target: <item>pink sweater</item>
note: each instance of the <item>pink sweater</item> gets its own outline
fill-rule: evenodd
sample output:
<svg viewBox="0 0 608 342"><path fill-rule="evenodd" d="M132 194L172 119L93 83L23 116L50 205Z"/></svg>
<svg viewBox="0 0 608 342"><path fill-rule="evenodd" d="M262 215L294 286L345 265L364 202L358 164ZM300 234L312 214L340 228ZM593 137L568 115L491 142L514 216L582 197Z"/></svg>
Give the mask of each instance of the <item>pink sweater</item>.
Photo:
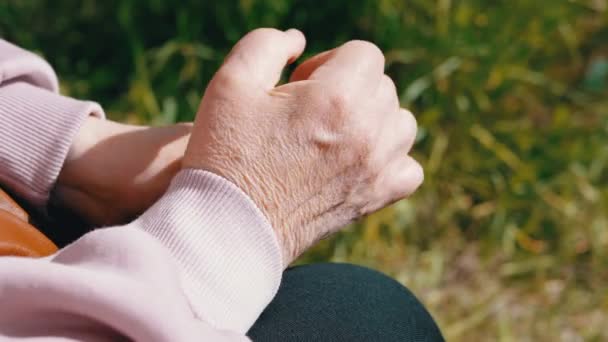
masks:
<svg viewBox="0 0 608 342"><path fill-rule="evenodd" d="M165 195L143 215L128 225L95 230L49 257L41 259L0 257L0 340L9 339L113 341L127 338L138 341L202 341L247 340L245 334L276 293L284 267L276 237L266 218L245 194L233 184L216 175L201 170L184 170L177 175ZM96 103L79 101L59 95L57 79L51 67L40 58L0 39L0 183L37 205L44 205L62 166L73 138L88 115L104 116L102 108Z"/></svg>

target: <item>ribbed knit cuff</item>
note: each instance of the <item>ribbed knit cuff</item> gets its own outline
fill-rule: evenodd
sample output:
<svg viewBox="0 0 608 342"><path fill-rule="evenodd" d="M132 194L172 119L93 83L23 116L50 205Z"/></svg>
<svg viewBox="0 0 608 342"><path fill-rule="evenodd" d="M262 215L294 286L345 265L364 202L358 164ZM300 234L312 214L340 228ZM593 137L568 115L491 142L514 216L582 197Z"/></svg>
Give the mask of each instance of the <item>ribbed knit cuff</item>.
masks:
<svg viewBox="0 0 608 342"><path fill-rule="evenodd" d="M96 103L76 100L24 82L16 82L0 86L0 182L36 206L44 205L63 165L71 144L88 115L104 116L102 108Z"/></svg>
<svg viewBox="0 0 608 342"><path fill-rule="evenodd" d="M165 195L143 215L131 224L153 235L171 251L180 268L183 288L196 314L201 318L219 328L246 333L277 292L283 269L281 251L272 227L250 198L234 184L219 176L202 170L183 170L175 178Z"/></svg>

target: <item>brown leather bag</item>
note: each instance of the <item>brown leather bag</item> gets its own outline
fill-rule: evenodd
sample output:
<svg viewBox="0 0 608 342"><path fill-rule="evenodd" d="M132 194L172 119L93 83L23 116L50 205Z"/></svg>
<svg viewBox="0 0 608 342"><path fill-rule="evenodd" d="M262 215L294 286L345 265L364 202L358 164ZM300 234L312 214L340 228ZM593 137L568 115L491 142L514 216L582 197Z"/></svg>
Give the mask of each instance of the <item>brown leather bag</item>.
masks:
<svg viewBox="0 0 608 342"><path fill-rule="evenodd" d="M5 192L0 187L0 256L42 257L50 255L57 251L57 246L42 233L29 223L29 216L26 211L22 208Z"/></svg>

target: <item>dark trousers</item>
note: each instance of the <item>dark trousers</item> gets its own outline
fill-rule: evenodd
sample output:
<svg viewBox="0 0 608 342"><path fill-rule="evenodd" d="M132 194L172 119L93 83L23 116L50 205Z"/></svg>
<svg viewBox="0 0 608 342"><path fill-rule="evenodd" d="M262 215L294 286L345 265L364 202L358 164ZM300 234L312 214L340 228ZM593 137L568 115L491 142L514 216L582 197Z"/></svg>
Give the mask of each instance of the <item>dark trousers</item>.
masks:
<svg viewBox="0 0 608 342"><path fill-rule="evenodd" d="M378 272L358 266L346 264L314 264L288 269L283 275L283 279L277 295L248 332L248 336L254 341L381 341L385 342L398 341L402 342L419 341L444 341L440 330L429 313L410 291L394 280Z"/></svg>

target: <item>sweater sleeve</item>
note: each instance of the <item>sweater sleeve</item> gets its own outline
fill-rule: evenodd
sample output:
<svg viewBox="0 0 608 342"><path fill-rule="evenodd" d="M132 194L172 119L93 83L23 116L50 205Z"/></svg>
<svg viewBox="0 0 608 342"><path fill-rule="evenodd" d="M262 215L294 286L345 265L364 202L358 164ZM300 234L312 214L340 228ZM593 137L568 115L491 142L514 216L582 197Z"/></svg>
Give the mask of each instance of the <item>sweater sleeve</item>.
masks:
<svg viewBox="0 0 608 342"><path fill-rule="evenodd" d="M77 100L59 95L57 78L52 69L46 62L37 56L0 39L0 182L31 203L38 206L44 205L63 165L71 144L87 116L94 115L104 118L104 112L97 103Z"/></svg>
<svg viewBox="0 0 608 342"><path fill-rule="evenodd" d="M149 210L129 225L95 230L51 256L43 259L33 259L6 257L0 259L0 300L2 304L0 315L0 337L9 338L39 337L43 340L114 340L125 338L137 341L203 341L246 340L245 333L277 292L282 270L280 250L273 232L263 215L246 195L230 182L205 171L184 170L177 175L165 195Z"/></svg>

